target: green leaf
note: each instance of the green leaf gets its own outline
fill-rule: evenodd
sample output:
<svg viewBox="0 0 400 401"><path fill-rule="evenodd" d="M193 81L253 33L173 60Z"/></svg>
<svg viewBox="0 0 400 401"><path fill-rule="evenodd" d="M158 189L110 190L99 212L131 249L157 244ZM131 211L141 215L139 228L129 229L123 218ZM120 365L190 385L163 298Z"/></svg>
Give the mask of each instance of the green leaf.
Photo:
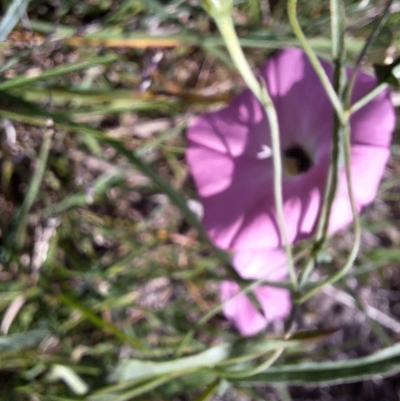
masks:
<svg viewBox="0 0 400 401"><path fill-rule="evenodd" d="M304 344L306 340L311 340L315 339L316 335L313 336L312 331L309 334L295 339L285 340L273 338L267 339L263 337L239 338L232 346L232 350L228 358L219 365L232 365L252 360L271 352L281 348L304 348Z"/></svg>
<svg viewBox="0 0 400 401"><path fill-rule="evenodd" d="M13 30L15 26L19 21L26 11L28 5L31 0L14 0L9 6L5 15L1 21L0 26L0 42L4 41L12 30Z"/></svg>
<svg viewBox="0 0 400 401"><path fill-rule="evenodd" d="M187 372L194 371L200 368L209 367L213 367L228 357L231 352L231 344L223 344L207 350L199 354L165 362L142 361L137 359L127 359L120 362L114 372L109 379L114 382L141 381L156 376L167 374L171 374L175 372Z"/></svg>
<svg viewBox="0 0 400 401"><path fill-rule="evenodd" d="M332 384L350 382L369 379L376 375L384 376L388 376L396 374L400 372L400 343L379 351L369 356L345 361L335 362L325 362L317 363L313 362L294 365L286 365L269 368L266 372L249 377L236 379L234 381L252 385L270 383L305 384L317 384L315 383Z"/></svg>
<svg viewBox="0 0 400 401"><path fill-rule="evenodd" d="M116 60L116 55L106 55L108 56L96 57L86 60L81 60L75 63L70 63L72 64L58 66L44 71L39 75L34 77L18 76L16 78L10 79L4 82L0 83L0 91L17 88L26 85L30 84L37 81L46 79L54 77L62 76L69 73L83 70L101 64L107 64L112 62Z"/></svg>
<svg viewBox="0 0 400 401"><path fill-rule="evenodd" d="M35 347L47 336L50 334L48 330L37 329L39 330L34 330L28 331L24 333L18 333L4 336L0 336L0 353L11 352L16 352Z"/></svg>

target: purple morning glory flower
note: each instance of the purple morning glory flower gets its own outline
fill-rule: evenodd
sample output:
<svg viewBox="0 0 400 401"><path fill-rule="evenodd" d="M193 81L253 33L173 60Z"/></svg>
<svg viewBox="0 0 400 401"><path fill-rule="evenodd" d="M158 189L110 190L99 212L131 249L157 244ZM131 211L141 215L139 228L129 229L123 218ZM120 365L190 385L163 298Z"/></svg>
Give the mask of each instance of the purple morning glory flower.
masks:
<svg viewBox="0 0 400 401"><path fill-rule="evenodd" d="M233 265L243 278L252 279L282 280L286 277L285 258L276 219L273 191L273 167L270 151L271 146L268 121L261 105L248 89L231 100L226 108L200 116L191 123L187 133L187 161L204 209L203 224L211 240L219 247L232 253ZM304 52L294 48L287 48L276 52L269 58L261 70L278 115L284 175L282 184L284 203L284 213L289 240L292 244L312 235L320 209L329 166L333 125L333 108ZM389 154L389 149L395 118L388 91L383 91L365 106L351 116L351 164L353 189L358 210L374 200ZM261 315L243 295L225 304L224 313L237 327L243 335L251 335L265 327L268 321L284 318L290 312L290 295L287 290L261 286L254 291L265 314ZM353 220L348 194L344 166L340 171L337 191L329 223L330 233L344 227ZM377 80L361 71L357 76L352 95L353 103L374 88ZM236 283L222 282L221 297L226 300L237 291ZM332 77L332 65L322 60L322 65L328 76Z"/></svg>

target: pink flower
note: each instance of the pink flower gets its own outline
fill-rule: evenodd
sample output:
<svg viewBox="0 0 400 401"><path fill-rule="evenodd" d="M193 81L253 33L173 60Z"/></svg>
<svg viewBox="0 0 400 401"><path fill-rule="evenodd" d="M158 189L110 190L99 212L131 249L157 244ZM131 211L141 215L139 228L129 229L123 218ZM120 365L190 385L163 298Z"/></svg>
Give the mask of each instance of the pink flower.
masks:
<svg viewBox="0 0 400 401"><path fill-rule="evenodd" d="M273 192L273 165L268 153L271 145L268 123L263 108L248 89L233 98L226 108L200 116L192 122L187 133L187 160L204 208L203 224L211 240L218 246L233 253L233 264L242 278L253 279L281 280L286 274L281 240L276 223ZM296 48L287 48L273 54L261 70L261 75L265 80L278 115L284 170L283 182L284 212L289 241L293 243L312 235L317 218L325 186L330 157L333 115L333 109L318 78L304 53ZM351 117L351 160L353 189L358 210L373 201L389 155L389 146L395 118L388 91L384 91ZM242 295L227 303L224 312L244 336L253 334L262 329L270 321L283 318L291 310L288 291L262 286L255 292L265 316L257 312ZM340 173L337 193L330 218L329 231L333 232L344 227L352 221L352 215L348 197L344 167ZM357 77L352 96L352 103L359 99L377 84L374 78L362 72ZM223 299L235 292L234 284L221 283L221 295ZM321 61L328 76L332 77L332 67L328 62Z"/></svg>

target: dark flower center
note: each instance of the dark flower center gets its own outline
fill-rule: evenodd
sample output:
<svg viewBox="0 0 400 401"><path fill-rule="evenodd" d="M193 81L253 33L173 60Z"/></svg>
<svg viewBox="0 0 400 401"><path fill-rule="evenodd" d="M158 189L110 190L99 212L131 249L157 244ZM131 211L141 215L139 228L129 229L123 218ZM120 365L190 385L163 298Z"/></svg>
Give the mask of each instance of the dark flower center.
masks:
<svg viewBox="0 0 400 401"><path fill-rule="evenodd" d="M283 164L287 173L292 176L307 172L311 168L313 164L312 160L306 150L303 149L300 145L294 144L284 150L283 155Z"/></svg>

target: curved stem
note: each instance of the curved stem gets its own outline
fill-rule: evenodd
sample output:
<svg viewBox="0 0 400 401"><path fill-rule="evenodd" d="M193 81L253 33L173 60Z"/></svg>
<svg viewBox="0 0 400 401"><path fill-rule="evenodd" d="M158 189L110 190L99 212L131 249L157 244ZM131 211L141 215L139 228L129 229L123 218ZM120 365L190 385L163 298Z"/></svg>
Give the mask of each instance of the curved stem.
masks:
<svg viewBox="0 0 400 401"><path fill-rule="evenodd" d="M222 373L224 378L231 379L241 379L253 376L257 374L265 371L275 363L277 359L281 356L285 349L286 348L279 348L274 351L270 357L269 357L263 362L253 369L234 371L229 371Z"/></svg>
<svg viewBox="0 0 400 401"><path fill-rule="evenodd" d="M320 290L323 286L337 282L345 276L352 266L356 258L360 248L361 238L361 226L358 212L356 206L352 184L351 171L351 152L350 135L349 124L347 124L344 144L345 164L345 168L348 192L352 212L354 221L354 234L355 238L353 247L344 266L335 274L317 286L306 293L305 295L298 299L299 304L303 302Z"/></svg>
<svg viewBox="0 0 400 401"><path fill-rule="evenodd" d="M346 121L341 102L330 81L319 61L306 38L301 28L297 18L297 0L288 0L287 5L287 10L289 21L294 33L299 41L316 73L326 93L329 98L338 117L341 122Z"/></svg>
<svg viewBox="0 0 400 401"><path fill-rule="evenodd" d="M230 56L246 84L255 96L261 101L261 88L244 54L237 36L230 13L225 13L213 17L224 41Z"/></svg>
<svg viewBox="0 0 400 401"><path fill-rule="evenodd" d="M351 99L351 95L352 91L360 66L368 51L372 44L375 40L388 19L390 8L394 0L388 0L388 1L384 9L378 22L371 33L358 57L348 82L348 85L346 89L346 107L350 109Z"/></svg>
<svg viewBox="0 0 400 401"><path fill-rule="evenodd" d="M342 141L344 120L339 118L337 114L334 117L332 143L331 160L328 175L328 181L326 187L324 199L317 229L316 240L320 248L325 242L328 234L329 222L329 218L335 196L338 178L339 168L340 151L342 146ZM344 36L344 12L343 5L341 0L330 0L331 24L332 50L332 57L334 69L333 74L333 88L338 98L341 99L345 83L345 78L344 63L345 59ZM343 107L341 103L341 109L343 113Z"/></svg>
<svg viewBox="0 0 400 401"><path fill-rule="evenodd" d="M282 164L280 146L279 127L277 113L267 89L265 82L259 83L253 73L240 45L233 23L230 13L227 12L214 15L214 19L225 42L230 55L236 67L241 74L244 80L252 92L264 107L269 125L270 130L274 171L274 196L277 219L278 226L287 258L288 269L294 291L297 289L297 278L294 266L291 246L287 234L283 208L282 177Z"/></svg>
<svg viewBox="0 0 400 401"><path fill-rule="evenodd" d="M345 57L344 34L344 8L341 0L330 0L331 23L332 55L334 68L333 75L333 87L324 72L324 77L328 79L329 88L333 90L335 95L334 99L339 100L340 113L335 113L333 122L332 145L330 162L327 177L324 194L314 236L314 248L310 257L302 271L300 279L301 287L306 284L309 276L315 266L315 260L316 256L325 243L328 235L329 224L329 220L336 192L340 164L339 162L343 139L343 127L346 123L345 117L341 100L343 91L345 84L345 74L344 65ZM304 38L306 46L309 46L305 38ZM317 58L318 67L322 68L319 63ZM296 12L295 8L290 11ZM311 49L312 56L315 56ZM333 105L333 98L330 99ZM314 70L318 73L318 69Z"/></svg>
<svg viewBox="0 0 400 401"><path fill-rule="evenodd" d="M384 25L388 16L392 0L389 0L386 5L381 17L365 44L357 60L354 68L346 86L341 93L346 110L346 118L343 122L344 140L342 145L344 154L345 164L345 169L349 199L353 216L354 234L354 244L345 264L337 273L308 292L297 301L303 302L318 291L324 286L328 284L332 284L338 281L344 277L352 266L356 258L359 251L361 240L361 226L359 217L355 202L352 184L351 171L351 144L349 120L351 113L354 113L360 109L378 94L388 86L385 84L381 84L368 93L351 106L351 95L360 66L370 47ZM331 2L339 4L339 0L331 0Z"/></svg>
<svg viewBox="0 0 400 401"><path fill-rule="evenodd" d="M379 85L360 99L352 106L350 106L351 99L351 95L358 71L364 58L373 42L376 38L386 21L388 16L392 0L389 0L378 23L368 39L358 58L347 85L343 91L343 97L347 109L346 116L343 127L344 129L344 137L343 146L347 187L351 209L353 215L354 237L354 243L350 253L344 266L335 274L308 292L297 301L301 303L321 289L320 288L328 284L332 284L338 281L344 277L353 265L359 251L361 242L361 225L355 201L352 183L351 172L351 151L350 128L350 114L355 112L361 108L383 90L386 88L386 84ZM336 2L341 0L330 0Z"/></svg>
<svg viewBox="0 0 400 401"><path fill-rule="evenodd" d="M342 100L345 108L343 111L345 119L341 120L344 139L340 147L343 149L345 164L345 169L349 199L353 216L354 236L354 244L345 264L338 272L309 291L305 295L298 299L298 302L303 302L311 296L320 290L323 286L337 282L345 276L353 265L359 251L361 240L361 226L359 217L355 202L352 184L351 173L351 144L349 120L351 114L356 112L388 86L385 84L381 84L361 98L355 104L351 105L351 93L361 64L370 47L382 28L388 16L392 0L388 0L381 17L373 31L364 46L357 60L354 68L348 82L341 91L336 90ZM336 40L333 34L333 55L335 61L335 48L337 52L338 57L341 51L337 46ZM331 0L331 11L335 7L340 5L340 0ZM336 22L332 15L332 26ZM338 25L341 20L337 20Z"/></svg>

